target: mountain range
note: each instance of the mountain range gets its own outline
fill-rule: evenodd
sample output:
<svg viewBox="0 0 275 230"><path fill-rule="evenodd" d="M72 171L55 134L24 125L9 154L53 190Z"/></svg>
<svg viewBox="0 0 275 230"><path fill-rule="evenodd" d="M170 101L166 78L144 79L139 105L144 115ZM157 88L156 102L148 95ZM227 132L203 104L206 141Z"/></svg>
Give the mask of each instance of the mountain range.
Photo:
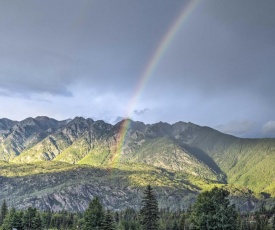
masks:
<svg viewBox="0 0 275 230"><path fill-rule="evenodd" d="M97 121L80 117L61 121L42 116L34 118L28 118L18 122L4 118L0 120L0 201L5 199L16 207L23 208L34 206L40 209L83 211L94 196L99 196L106 208L117 210L128 207L139 208L144 188L149 183L155 188L160 207L168 207L172 209L185 209L194 202L198 193L203 190L218 186L223 187L231 191L231 200L242 210L253 210L261 203L273 204L275 195L275 138L255 139L239 138L225 134L211 128L199 126L193 123L179 122L171 124L161 122L154 124L145 124L141 122L126 119L114 125L109 124L101 120Z"/></svg>

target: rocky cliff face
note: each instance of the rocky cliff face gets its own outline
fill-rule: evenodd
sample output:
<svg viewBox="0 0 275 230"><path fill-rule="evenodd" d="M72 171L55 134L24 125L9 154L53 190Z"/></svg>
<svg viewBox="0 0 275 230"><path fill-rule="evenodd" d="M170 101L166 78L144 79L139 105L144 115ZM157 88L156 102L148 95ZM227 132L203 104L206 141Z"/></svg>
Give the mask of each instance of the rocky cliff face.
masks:
<svg viewBox="0 0 275 230"><path fill-rule="evenodd" d="M138 186L130 183L129 178L137 176L143 171L127 171L115 169L114 171L103 169L87 167L75 167L67 171L63 171L16 177L4 177L0 178L1 184L1 189L0 198L6 198L10 203L11 201L19 208L26 208L29 206L35 206L44 210L51 209L55 211L60 211L64 209L74 211L85 211L89 202L94 196L100 196L106 208L116 210L128 207L139 208L141 203L141 197L143 194L144 185L140 184ZM155 188L156 189L161 207L167 207L167 199L170 199L169 204L171 208L176 209L186 208L194 199L196 193L182 185L176 189L156 185ZM171 183L173 183L172 178L169 178L165 171L161 172L154 169L144 170L144 176L148 179L158 173L157 178L163 177ZM65 165L59 165L59 167L68 167ZM36 164L36 168L42 167ZM188 198L185 194L189 194Z"/></svg>
<svg viewBox="0 0 275 230"><path fill-rule="evenodd" d="M33 146L58 129L63 123L53 119L46 117L37 117L35 118L29 118L25 119L20 122L10 122L10 124L13 124L5 133L1 135L0 140L0 160L9 161L22 153L25 149Z"/></svg>

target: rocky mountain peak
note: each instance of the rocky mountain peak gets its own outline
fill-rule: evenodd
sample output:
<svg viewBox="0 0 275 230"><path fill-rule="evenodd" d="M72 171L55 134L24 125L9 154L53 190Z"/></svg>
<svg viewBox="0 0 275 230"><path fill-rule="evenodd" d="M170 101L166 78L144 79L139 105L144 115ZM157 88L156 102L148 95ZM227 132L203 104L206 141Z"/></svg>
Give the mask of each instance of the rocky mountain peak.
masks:
<svg viewBox="0 0 275 230"><path fill-rule="evenodd" d="M52 118L49 118L45 116L41 116L39 117L34 118L30 117L25 119L17 123L16 127L15 128L16 130L29 129L30 129L37 132L45 131L49 129L57 129L58 127L58 121Z"/></svg>
<svg viewBox="0 0 275 230"><path fill-rule="evenodd" d="M38 116L33 119L44 121L47 120L55 120L52 118L50 118L46 116Z"/></svg>
<svg viewBox="0 0 275 230"><path fill-rule="evenodd" d="M27 126L25 125L36 126L37 124L37 123L35 119L36 118L29 117L23 120L18 123L19 126Z"/></svg>
<svg viewBox="0 0 275 230"><path fill-rule="evenodd" d="M63 127L62 128L62 133L69 136L71 140L72 140L78 137L83 134L83 133L88 131L91 130L94 123L94 121L90 118L86 119L82 117L76 117L69 122Z"/></svg>
<svg viewBox="0 0 275 230"><path fill-rule="evenodd" d="M104 130L108 131L114 126L110 124L105 122L105 121L102 120L98 120L94 122L93 127L100 130Z"/></svg>
<svg viewBox="0 0 275 230"><path fill-rule="evenodd" d="M169 124L165 122L160 122L150 125L148 125L147 128L146 132L149 136L153 137L162 136L171 136L172 130L172 126Z"/></svg>
<svg viewBox="0 0 275 230"><path fill-rule="evenodd" d="M123 129L127 129L129 133L130 132L134 132L136 131L145 132L146 128L146 126L143 122L135 121L132 120L128 118L126 119L124 119L113 126L113 131L116 132L117 132Z"/></svg>
<svg viewBox="0 0 275 230"><path fill-rule="evenodd" d="M2 118L1 120L0 118L0 132L3 131L9 130L11 128L18 123L18 121L14 121L6 118Z"/></svg>
<svg viewBox="0 0 275 230"><path fill-rule="evenodd" d="M94 123L93 119L89 118L86 119L82 117L78 117L78 116L76 117L70 121L69 121L67 125L69 126L72 125L79 125L81 124L90 125Z"/></svg>

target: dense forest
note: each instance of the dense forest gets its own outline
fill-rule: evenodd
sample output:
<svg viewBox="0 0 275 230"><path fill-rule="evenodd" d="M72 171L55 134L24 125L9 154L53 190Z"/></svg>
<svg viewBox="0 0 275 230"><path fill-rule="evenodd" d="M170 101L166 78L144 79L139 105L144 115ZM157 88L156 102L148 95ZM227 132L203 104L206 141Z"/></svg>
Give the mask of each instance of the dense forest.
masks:
<svg viewBox="0 0 275 230"><path fill-rule="evenodd" d="M105 210L99 198L97 197L90 201L88 208L83 212L76 213L65 211L58 212L46 211L41 211L31 207L25 210L17 210L13 207L8 207L7 202L4 200L1 206L0 219L0 230L43 230L74 230L78 229L89 230L96 229L101 230L137 230L141 229L148 230L177 230L202 229L263 230L275 229L275 206L268 210L263 207L255 213L247 213L239 212L234 205L231 205L228 198L229 192L220 188L214 188L210 191L202 192L198 197L195 203L186 210L171 211L168 209L159 209L157 200L150 184L144 192L140 210L125 207L125 210L115 211Z"/></svg>

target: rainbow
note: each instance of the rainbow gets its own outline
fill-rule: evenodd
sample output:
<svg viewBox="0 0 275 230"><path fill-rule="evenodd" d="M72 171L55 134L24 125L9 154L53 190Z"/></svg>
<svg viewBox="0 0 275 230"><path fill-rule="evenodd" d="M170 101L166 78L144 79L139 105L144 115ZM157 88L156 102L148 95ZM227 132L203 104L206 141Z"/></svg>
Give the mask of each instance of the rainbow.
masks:
<svg viewBox="0 0 275 230"><path fill-rule="evenodd" d="M179 15L169 28L159 43L155 51L151 57L143 72L139 78L139 81L134 91L134 93L129 103L129 106L127 106L127 110L124 117L131 117L131 115L137 102L140 95L147 82L152 75L159 63L175 37L182 26L187 20L190 15L194 10L198 4L200 0L190 0L188 4L185 4L180 14ZM122 150L125 140L125 138L131 122L129 119L125 119L121 125L117 139L117 144L113 156L111 160L111 167L118 162L120 154Z"/></svg>

